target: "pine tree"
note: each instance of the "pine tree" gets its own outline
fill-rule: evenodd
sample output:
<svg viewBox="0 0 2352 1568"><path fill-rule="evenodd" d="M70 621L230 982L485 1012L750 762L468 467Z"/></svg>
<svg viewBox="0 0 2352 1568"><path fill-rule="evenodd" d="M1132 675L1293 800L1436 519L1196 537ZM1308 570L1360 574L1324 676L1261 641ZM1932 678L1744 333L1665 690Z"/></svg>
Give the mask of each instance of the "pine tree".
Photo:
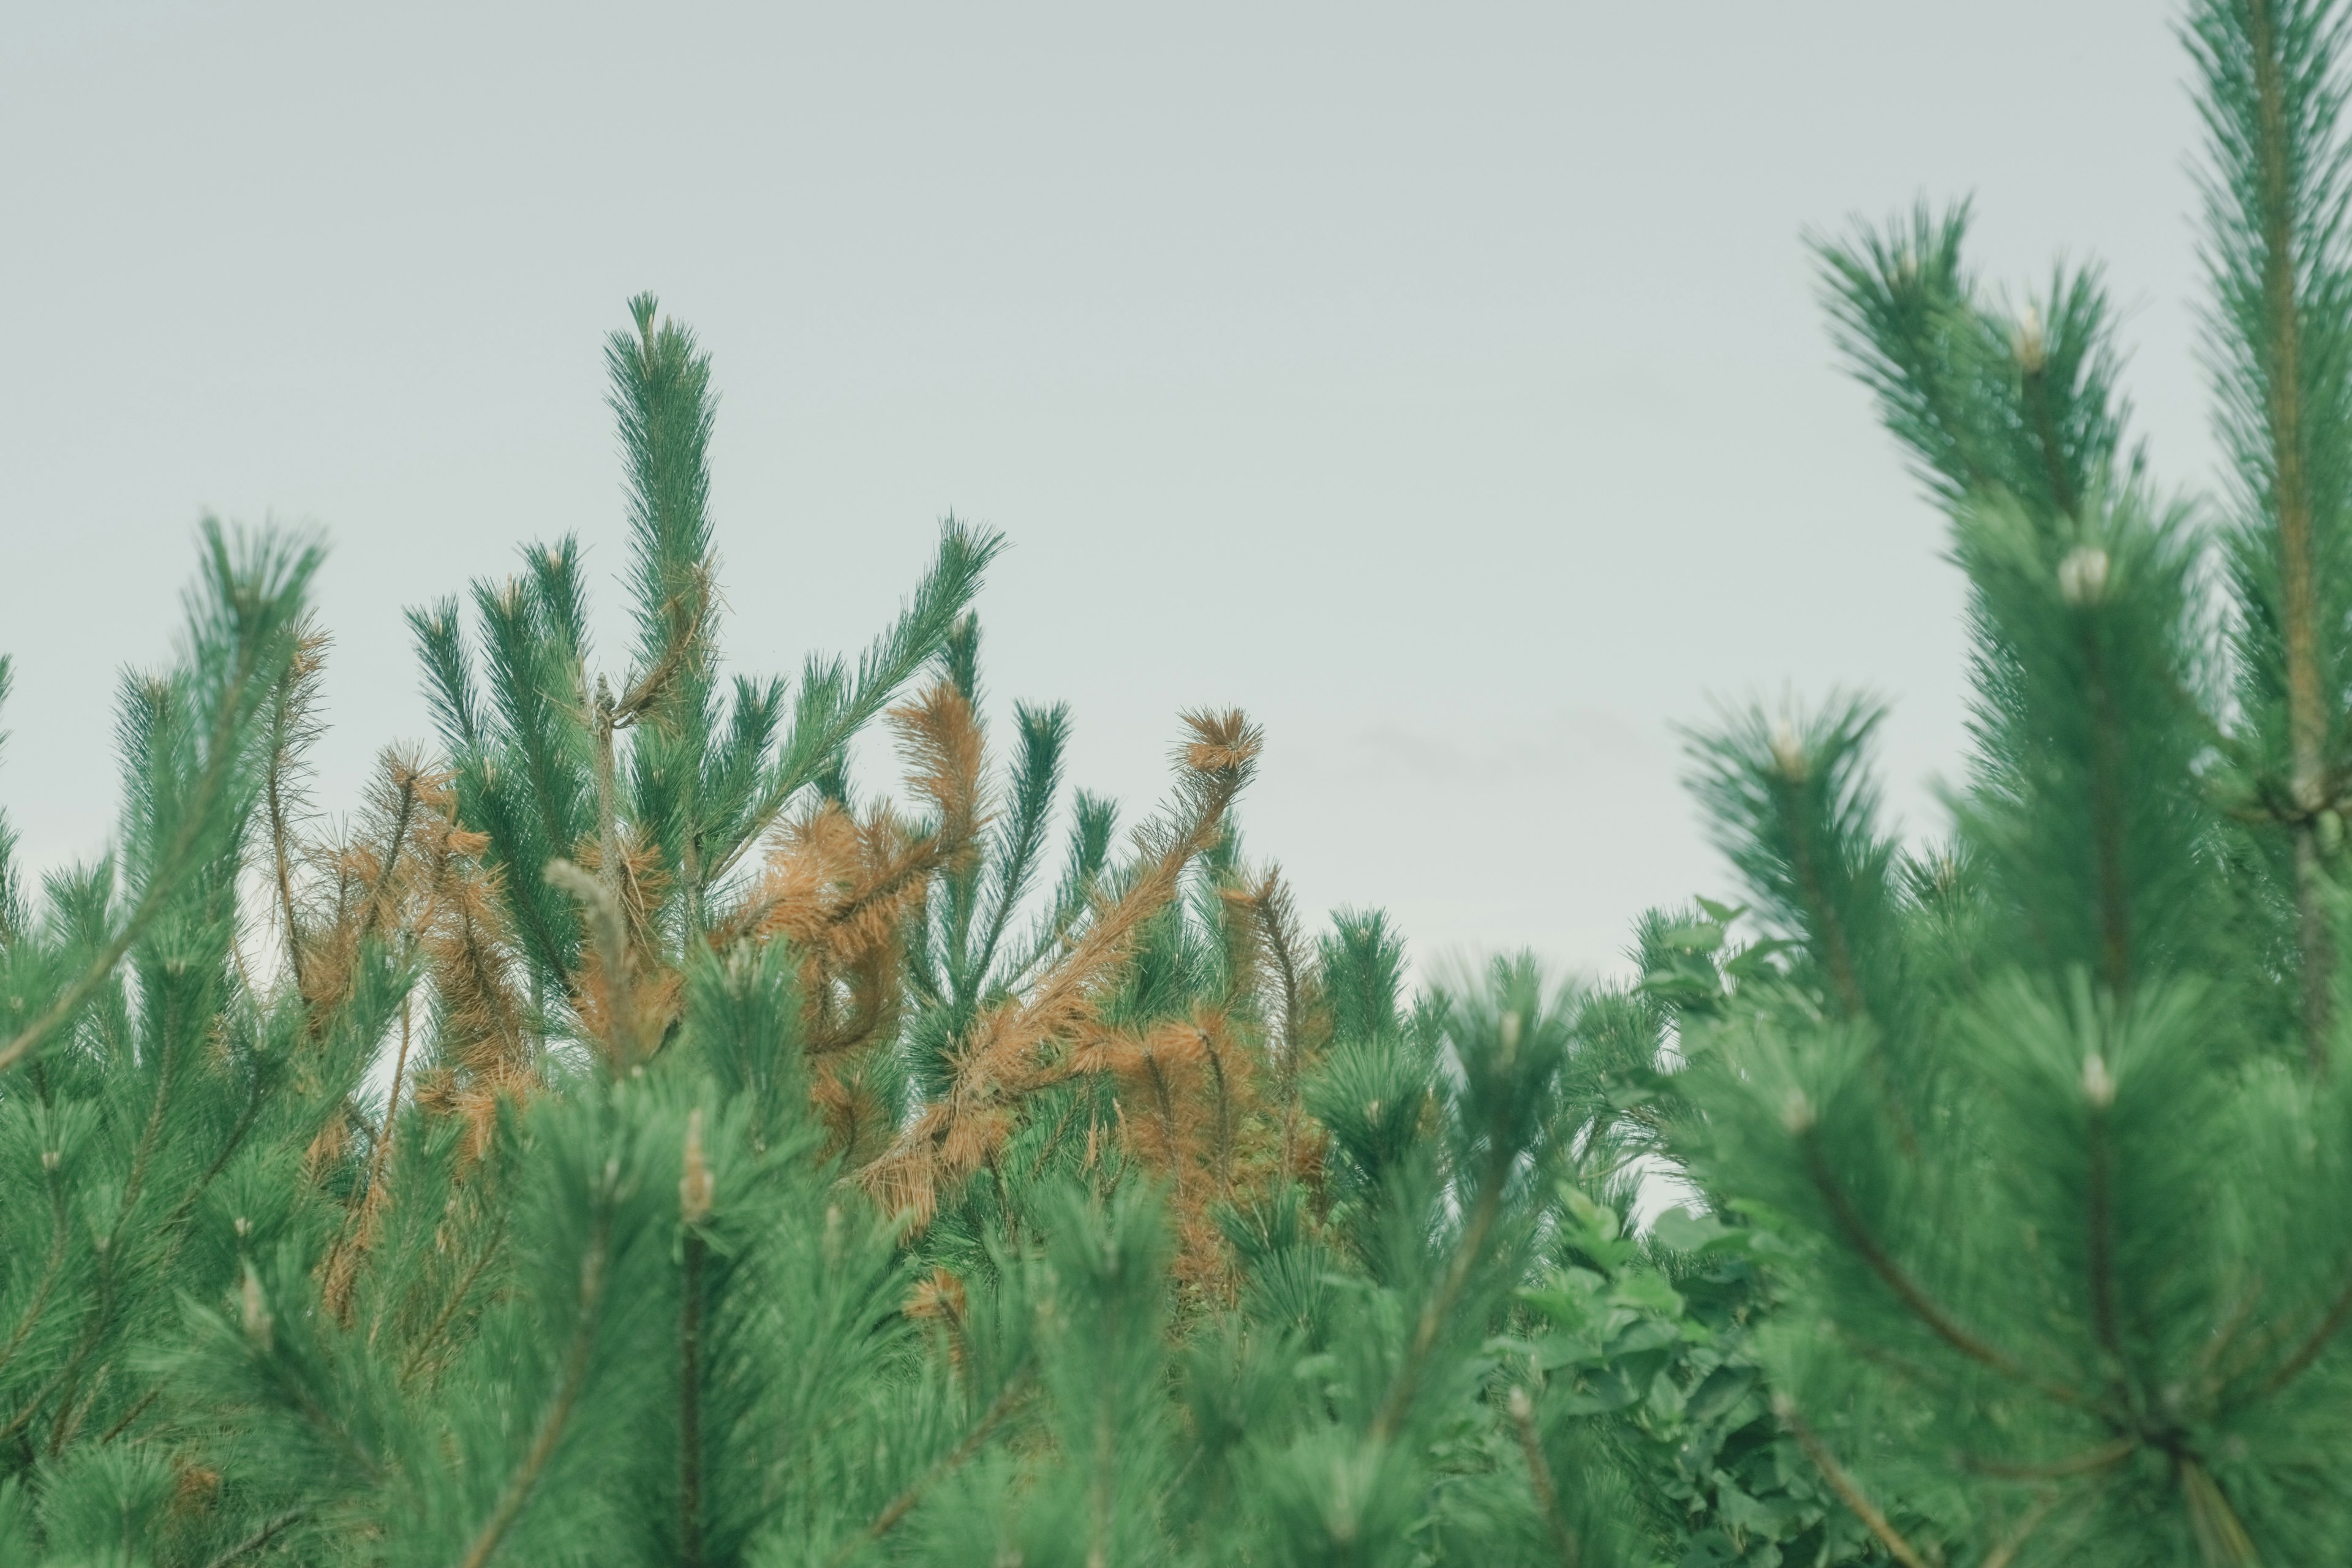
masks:
<svg viewBox="0 0 2352 1568"><path fill-rule="evenodd" d="M1885 828L1867 757L1875 709L1845 698L1808 712L1741 714L1697 742L1698 787L1769 941L1699 977L1683 1003L1674 1144L1745 1248L1767 1246L1770 1321L1756 1341L1781 1426L1888 1558L1905 1563L2342 1562L2352 1534L2340 1479L2352 1366L2339 1332L2352 1313L2352 1214L2339 1199L2352 1147L2343 1054L2342 715L2352 638L2344 510L2352 458L2352 295L2347 295L2344 11L2327 0L2200 0L2186 28L2209 137L2205 248L2215 296L2208 321L2230 488L2213 509L2166 496L2126 437L2110 311L2095 271L2061 269L2018 310L1999 305L1965 266L1966 211L1926 212L1819 248L1838 337L1950 525L1970 594L1973 750L1948 844L1906 852Z"/></svg>
<svg viewBox="0 0 2352 1568"><path fill-rule="evenodd" d="M2341 884L2351 589L2343 11L2330 0L2198 0L2187 32L2207 121L2211 352L2231 484L2218 506L2167 493L2129 437L2111 312L2095 269L2063 269L2011 309L1969 270L1965 206L1817 246L1835 334L1937 503L1969 585L1973 742L1946 842L1907 847L1885 824L1869 755L1882 710L1866 697L1733 713L1693 741L1697 791L1748 901L1653 913L1634 931L1633 984L1555 986L1524 956L1414 991L1401 934L1376 910L1307 930L1278 870L1244 854L1239 815L1265 741L1237 711L1181 714L1169 798L1124 835L1112 803L1065 786L1070 710L1014 703L1007 755L993 754L973 594L999 543L956 522L900 616L856 663L812 658L796 683L721 676L709 358L646 297L607 351L627 488L633 646L597 675L578 542L530 548L517 576L413 614L438 747L387 750L355 811L322 816L310 771L329 641L305 608L316 548L210 525L175 663L122 691L125 812L113 855L23 889L0 838L0 1562L65 1565L1061 1564L2255 1563L2345 1561L2352 1278L2352 1087L2342 1069L2352 905ZM888 791L855 775L851 742L882 724L900 767ZM1633 1216L1665 1161L1691 1197L1643 1232Z"/></svg>
<svg viewBox="0 0 2352 1568"><path fill-rule="evenodd" d="M1654 1068L1666 1009L1630 993L1548 992L1530 963L1409 996L1402 941L1378 914L1346 915L1318 942L1304 931L1278 871L1245 861L1234 814L1263 742L1239 713L1185 715L1170 800L1122 839L1109 802L1075 795L1057 879L1045 885L1070 714L1016 705L1013 756L992 764L971 595L996 542L954 524L909 607L856 667L814 659L798 685L718 678L707 359L644 299L608 353L628 478L637 644L620 679L591 676L580 545L531 548L516 580L474 587L475 639L453 600L414 615L442 752L386 751L355 813L320 816L310 772L328 642L303 604L318 552L213 528L179 665L124 690L128 807L118 856L9 900L0 946L14 1032L0 1047L1 1561L56 1563L653 1563L1643 1562L1681 1527L1669 1505L1641 1528L1621 1505L1652 1448L1600 1435L1570 1357L1528 1339L1562 1309L1520 1293L1598 1247L1622 1299L1601 1363L1698 1335L1623 1242L1631 1154L1655 1138L1633 1083ZM848 742L878 719L898 742L904 805L854 786Z"/></svg>

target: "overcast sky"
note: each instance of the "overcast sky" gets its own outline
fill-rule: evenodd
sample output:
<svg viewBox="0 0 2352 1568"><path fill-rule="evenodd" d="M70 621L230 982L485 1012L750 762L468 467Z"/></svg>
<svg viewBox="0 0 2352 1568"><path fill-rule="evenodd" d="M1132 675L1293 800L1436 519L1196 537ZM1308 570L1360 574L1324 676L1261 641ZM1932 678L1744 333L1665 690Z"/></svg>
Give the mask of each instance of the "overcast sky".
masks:
<svg viewBox="0 0 2352 1568"><path fill-rule="evenodd" d="M624 517L599 355L630 294L648 288L712 350L722 401L712 461L730 661L759 673L866 642L912 585L950 510L1011 540L981 602L993 693L1075 705L1074 780L1142 806L1160 793L1180 709L1241 705L1270 735L1244 817L1250 849L1285 863L1307 908L1384 904L1427 961L1528 944L1563 965L1612 965L1640 909L1726 885L1685 796L1676 733L1723 696L1863 686L1895 702L1884 752L1895 806L1920 832L1963 745L1959 588L1939 527L1829 352L1800 234L1930 197L1976 195L1979 264L2021 282L2062 253L2104 259L2126 316L2135 398L2168 479L2209 478L2188 157L2196 133L2168 5L2138 0L1702 0L1519 5L436 5L9 0L0 10L0 287L11 350L0 386L0 646L18 662L0 792L37 867L97 852L112 832L112 698L120 668L164 658L200 513L315 524L332 544L320 599L334 635L323 803L348 805L375 749L428 730L401 610L509 568L520 542L577 531L616 611Z"/></svg>

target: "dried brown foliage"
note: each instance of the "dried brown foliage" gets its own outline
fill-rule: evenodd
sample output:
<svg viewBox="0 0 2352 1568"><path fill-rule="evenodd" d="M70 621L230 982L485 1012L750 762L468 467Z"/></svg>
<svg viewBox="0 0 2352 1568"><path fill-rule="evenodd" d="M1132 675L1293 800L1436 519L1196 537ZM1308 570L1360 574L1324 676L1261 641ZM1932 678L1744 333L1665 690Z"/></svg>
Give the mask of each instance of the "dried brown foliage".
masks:
<svg viewBox="0 0 2352 1568"><path fill-rule="evenodd" d="M1165 1181L1179 1245L1175 1271L1180 1281L1223 1296L1233 1285L1229 1250L1213 1219L1213 1205L1233 1205L1244 1189L1255 1190L1272 1171L1266 1155L1275 1135L1260 1099L1260 1058L1255 1033L1222 1008L1201 1005L1189 1018L1165 1021L1143 1032L1109 1035L1076 1054L1087 1070L1105 1072L1116 1085L1117 1131L1129 1153Z"/></svg>
<svg viewBox="0 0 2352 1568"><path fill-rule="evenodd" d="M486 839L458 825L449 775L409 753L388 750L380 759L357 818L328 837L302 842L292 834L292 812L271 809L273 884L287 927L287 968L318 1026L352 996L365 951L376 944L424 970L436 1008L436 1063L414 1080L415 1101L426 1110L466 1121L468 1155L478 1158L488 1144L499 1097L521 1092L538 1083L537 1045L526 1026L527 1009L515 986L505 903L483 856ZM414 1008L405 1008L391 1098L366 1157L369 1173L323 1268L322 1285L331 1310L348 1312L357 1275L374 1237L383 1195L379 1180L408 1079ZM352 1158L352 1129L365 1119L355 1106L323 1129L307 1152L307 1164L315 1180Z"/></svg>
<svg viewBox="0 0 2352 1568"><path fill-rule="evenodd" d="M419 1087L421 1102L482 1119L488 1113L485 1099L535 1080L536 1051L523 1026L524 1006L514 987L504 904L482 857L485 839L457 825L448 776L406 753L387 751L381 760L358 820L331 837L284 849L289 874L280 886L289 918L288 965L315 1018L322 1020L351 996L364 949L378 942L425 968L438 1007L438 1066ZM344 1123L338 1122L311 1151L315 1166L341 1157ZM302 867L304 893L296 893L290 868Z"/></svg>
<svg viewBox="0 0 2352 1568"><path fill-rule="evenodd" d="M1177 798L1169 814L1139 833L1135 869L1117 890L1099 898L1092 916L1030 988L983 1011L954 1057L952 1081L859 1175L864 1185L886 1207L927 1224L945 1190L980 1170L1013 1131L1024 1100L1082 1073L1108 1073L1131 1082L1165 1109L1156 1138L1171 1167L1197 1163L1200 1094L1192 1081L1197 1075L1213 1081L1223 1064L1197 1026L1142 1039L1128 1037L1102 1016L1144 927L1177 898L1186 868L1216 842L1262 744L1261 733L1237 712L1187 715L1191 738L1181 752Z"/></svg>
<svg viewBox="0 0 2352 1568"><path fill-rule="evenodd" d="M303 995L320 1016L349 996L364 945L380 941L425 963L439 1009L439 1057L444 1067L465 1077L528 1077L533 1062L522 1022L526 1011L514 987L507 920L493 872L481 860L486 838L458 826L448 775L404 752L386 752L372 782L359 821L336 837L306 847L313 892L294 919L289 964L299 977Z"/></svg>
<svg viewBox="0 0 2352 1568"><path fill-rule="evenodd" d="M650 926L666 889L656 852L620 831L611 836L621 854L615 875L604 876L603 843L588 839L578 847L579 861L551 863L547 876L576 895L590 940L568 984L575 1018L612 1070L625 1070L657 1050L677 1016L683 981L675 967L665 961Z"/></svg>
<svg viewBox="0 0 2352 1568"><path fill-rule="evenodd" d="M905 965L940 879L969 870L992 812L982 733L965 695L945 679L890 712L911 811L823 800L773 831L761 872L700 939L718 948L786 942L798 968L812 1099L831 1131L830 1151L882 1206L927 1224L941 1201L996 1156L1038 1092L1085 1075L1108 1089L1110 1114L1066 1130L1098 1155L1108 1140L1168 1184L1181 1233L1180 1273L1201 1291L1224 1292L1232 1276L1212 1211L1296 1164L1295 1078L1306 1008L1305 963L1286 896L1274 875L1225 887L1223 992L1197 997L1185 1016L1138 1024L1114 1019L1114 1005L1148 927L1178 902L1189 871L1221 843L1262 742L1239 712L1188 714L1171 804L1135 836L1132 854L1015 992L982 1009L956 1043L945 1091L902 1112L891 1058L908 994ZM502 1100L533 1091L544 1080L539 1026L518 984L522 967L486 837L457 822L449 775L408 754L386 753L358 819L336 838L289 852L278 892L290 926L289 970L320 1016L349 995L366 943L392 942L422 966L433 1007L429 1065L410 1076L416 1108L463 1122L469 1158L487 1151ZM581 1035L617 1070L658 1049L679 1015L682 974L653 924L665 895L656 856L610 820L549 875L578 897L588 940L566 987ZM328 1299L344 1312L376 1227L377 1182L369 1180L328 1263ZM951 1317L947 1283L935 1280L916 1307ZM373 1178L394 1120L388 1113L370 1169Z"/></svg>
<svg viewBox="0 0 2352 1568"><path fill-rule="evenodd" d="M924 906L932 877L970 855L985 817L982 737L966 700L951 684L941 680L919 700L889 712L912 792L931 808L928 822L912 824L882 803L859 817L829 799L780 830L761 879L735 928L756 942L785 941L799 957L809 1052L820 1064L819 1096L837 1096L826 1112L857 1120L854 1091L833 1059L862 1049L889 1036L902 1002L906 930Z"/></svg>

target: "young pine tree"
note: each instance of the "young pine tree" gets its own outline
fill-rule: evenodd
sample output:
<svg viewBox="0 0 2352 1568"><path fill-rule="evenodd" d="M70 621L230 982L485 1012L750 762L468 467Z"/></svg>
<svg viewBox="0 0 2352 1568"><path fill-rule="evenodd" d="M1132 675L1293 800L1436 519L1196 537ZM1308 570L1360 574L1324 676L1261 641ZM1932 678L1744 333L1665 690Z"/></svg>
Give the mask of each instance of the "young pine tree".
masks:
<svg viewBox="0 0 2352 1568"><path fill-rule="evenodd" d="M414 616L444 752L387 752L358 811L331 826L309 807L324 638L303 607L317 552L212 530L178 664L124 690L127 810L117 856L0 903L0 1563L148 1568L1021 1563L1646 1563L1713 1502L1664 1461L1685 1398L1726 1360L1622 1231L1665 1013L1637 995L1548 991L1525 962L1411 998L1400 940L1378 915L1307 938L1275 871L1244 868L1234 812L1263 742L1238 713L1187 715L1169 802L1121 841L1108 804L1077 795L1056 881L1044 885L1069 721L1062 710L1016 708L1010 765L991 764L970 595L996 543L952 524L909 607L855 667L814 659L797 686L719 677L707 465L708 361L643 299L608 354L628 474L636 639L617 677L593 675L579 546L532 549L518 579L475 587L473 638L453 601ZM847 744L879 719L906 763L902 804L852 790ZM1695 1422L1753 1447L1753 1373Z"/></svg>
<svg viewBox="0 0 2352 1568"><path fill-rule="evenodd" d="M2342 1563L2352 1537L2343 1483L2352 1391L2352 1089L2344 1068L2346 710L2352 605L2352 276L2346 247L2345 10L2331 0L2199 0L2186 27L2210 145L2205 178L2210 342L2230 483L2210 507L2168 498L2126 438L2110 314L2095 272L2059 270L2020 307L1996 305L1965 265L1966 212L1917 215L1820 250L1838 338L1952 526L1953 555L1969 579L1974 746L1949 844L1908 854L1887 836L1868 773L1869 704L1738 718L1699 743L1699 789L1774 949L1682 1012L1685 1107L1673 1134L1712 1201L1775 1244L1772 1318L1758 1342L1784 1429L1887 1558L1906 1564Z"/></svg>

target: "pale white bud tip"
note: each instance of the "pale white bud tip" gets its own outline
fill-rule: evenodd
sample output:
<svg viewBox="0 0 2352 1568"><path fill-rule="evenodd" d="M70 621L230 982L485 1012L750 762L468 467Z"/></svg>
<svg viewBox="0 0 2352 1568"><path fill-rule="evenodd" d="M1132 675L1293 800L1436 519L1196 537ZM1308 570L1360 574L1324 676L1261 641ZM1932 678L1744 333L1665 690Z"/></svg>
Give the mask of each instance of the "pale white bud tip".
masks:
<svg viewBox="0 0 2352 1568"><path fill-rule="evenodd" d="M1522 1027L1520 1016L1515 1012L1507 1012L1501 1016L1499 1029L1502 1047L1507 1058L1514 1053L1519 1042Z"/></svg>
<svg viewBox="0 0 2352 1568"><path fill-rule="evenodd" d="M1515 1422L1525 1422L1531 1417L1533 1410L1532 1402L1526 1388L1515 1385L1510 1391L1507 1403L1508 1412Z"/></svg>
<svg viewBox="0 0 2352 1568"><path fill-rule="evenodd" d="M1769 747L1775 766L1785 779L1794 782L1802 780L1809 773L1810 762L1802 743L1792 726L1786 720L1776 722L1769 742Z"/></svg>
<svg viewBox="0 0 2352 1568"><path fill-rule="evenodd" d="M2094 605L2104 600L2111 562L2105 552L2092 546L2081 546L2069 552L2058 565L2057 577L2062 595L2068 604L2079 606Z"/></svg>
<svg viewBox="0 0 2352 1568"><path fill-rule="evenodd" d="M1817 1120L1815 1111L1805 1093L1800 1089L1792 1089L1784 1101L1781 1113L1783 1125L1791 1135L1801 1136L1811 1130Z"/></svg>
<svg viewBox="0 0 2352 1568"><path fill-rule="evenodd" d="M58 1169L61 1159L59 1151L52 1149L42 1152L41 1162L44 1171L53 1173Z"/></svg>
<svg viewBox="0 0 2352 1568"><path fill-rule="evenodd" d="M2014 353L2019 364L2028 372L2037 372L2044 367L2046 354L2042 326L2036 310L2029 306L2018 324L2014 344Z"/></svg>
<svg viewBox="0 0 2352 1568"><path fill-rule="evenodd" d="M2095 1051L2085 1056L2083 1070L2084 1091L2089 1103L2095 1108L2104 1109L2113 1104L2116 1094L2116 1083L2102 1056Z"/></svg>

